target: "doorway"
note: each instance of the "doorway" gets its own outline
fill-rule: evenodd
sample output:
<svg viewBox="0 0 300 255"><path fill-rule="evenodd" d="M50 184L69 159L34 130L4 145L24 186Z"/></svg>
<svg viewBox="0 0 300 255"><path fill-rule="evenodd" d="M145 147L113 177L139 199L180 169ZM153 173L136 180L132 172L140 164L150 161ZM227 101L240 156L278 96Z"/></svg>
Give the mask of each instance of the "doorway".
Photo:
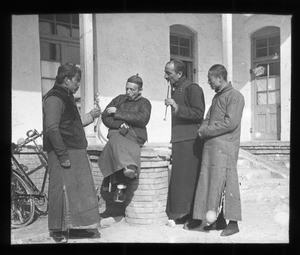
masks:
<svg viewBox="0 0 300 255"><path fill-rule="evenodd" d="M278 27L266 27L256 32L252 35L252 69L251 76L253 111L253 125L252 140L280 140L280 130L281 132L280 119L281 106L280 97L280 32Z"/></svg>

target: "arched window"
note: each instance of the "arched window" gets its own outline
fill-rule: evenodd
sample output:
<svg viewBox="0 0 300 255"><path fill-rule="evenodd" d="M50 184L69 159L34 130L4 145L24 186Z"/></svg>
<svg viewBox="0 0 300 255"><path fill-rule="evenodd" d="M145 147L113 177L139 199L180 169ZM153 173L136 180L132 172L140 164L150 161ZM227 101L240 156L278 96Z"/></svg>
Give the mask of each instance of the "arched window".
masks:
<svg viewBox="0 0 300 255"><path fill-rule="evenodd" d="M193 39L194 35L192 31L186 27L182 25L179 25L175 24L177 25L172 25L170 28L170 59L172 59L176 58L182 61L186 64L187 70L187 77L190 81L194 81L194 67L193 63L194 59L193 54Z"/></svg>

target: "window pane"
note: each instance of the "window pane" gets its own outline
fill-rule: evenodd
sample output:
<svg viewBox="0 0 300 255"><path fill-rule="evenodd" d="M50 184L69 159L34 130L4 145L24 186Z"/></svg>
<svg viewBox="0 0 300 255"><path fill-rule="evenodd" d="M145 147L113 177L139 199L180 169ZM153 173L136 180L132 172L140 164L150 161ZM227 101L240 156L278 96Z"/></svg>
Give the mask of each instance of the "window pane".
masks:
<svg viewBox="0 0 300 255"><path fill-rule="evenodd" d="M70 31L70 26L68 25L57 24L57 34L62 36L66 36L70 37L71 36Z"/></svg>
<svg viewBox="0 0 300 255"><path fill-rule="evenodd" d="M72 27L72 37L79 38L79 27Z"/></svg>
<svg viewBox="0 0 300 255"><path fill-rule="evenodd" d="M190 52L189 48L180 47L180 54L179 55L183 56L190 57Z"/></svg>
<svg viewBox="0 0 300 255"><path fill-rule="evenodd" d="M276 102L276 96L275 91L271 91L273 92L269 92L268 99L268 104L270 105L271 104L275 104Z"/></svg>
<svg viewBox="0 0 300 255"><path fill-rule="evenodd" d="M276 63L270 63L269 66L269 76L276 75L280 75L280 63L278 62L274 62Z"/></svg>
<svg viewBox="0 0 300 255"><path fill-rule="evenodd" d="M45 19L50 20L54 20L54 15L52 14L41 14L43 15L39 15L39 19Z"/></svg>
<svg viewBox="0 0 300 255"><path fill-rule="evenodd" d="M59 22L69 23L71 22L70 19L70 14L56 14L56 21Z"/></svg>
<svg viewBox="0 0 300 255"><path fill-rule="evenodd" d="M73 46L68 45L66 48L65 57L65 61L68 62L75 64L80 64L80 51L79 47Z"/></svg>
<svg viewBox="0 0 300 255"><path fill-rule="evenodd" d="M267 79L258 79L260 80L256 80L257 87L257 91L266 91L267 89Z"/></svg>
<svg viewBox="0 0 300 255"><path fill-rule="evenodd" d="M172 46L171 44L170 49L170 54L179 55L178 48L177 46Z"/></svg>
<svg viewBox="0 0 300 255"><path fill-rule="evenodd" d="M271 56L277 54L279 57L280 53L280 47L278 46L271 46L273 47L269 47L269 55Z"/></svg>
<svg viewBox="0 0 300 255"><path fill-rule="evenodd" d="M187 38L180 38L179 42L180 46L183 46L189 48L190 46L190 40Z"/></svg>
<svg viewBox="0 0 300 255"><path fill-rule="evenodd" d="M275 78L269 78L268 81L268 90L275 90L276 88L275 80L276 82Z"/></svg>
<svg viewBox="0 0 300 255"><path fill-rule="evenodd" d="M257 39L256 42L256 48L267 47L267 38L262 38L264 39Z"/></svg>
<svg viewBox="0 0 300 255"><path fill-rule="evenodd" d="M253 74L254 72L255 77L263 77L267 76L267 64L259 64L261 65L257 65L253 70Z"/></svg>
<svg viewBox="0 0 300 255"><path fill-rule="evenodd" d="M178 45L178 37L176 36L170 35L170 44L173 45Z"/></svg>
<svg viewBox="0 0 300 255"><path fill-rule="evenodd" d="M263 48L259 49L256 49L256 57L262 57L267 56L267 48Z"/></svg>
<svg viewBox="0 0 300 255"><path fill-rule="evenodd" d="M257 94L257 105L266 105L267 103L267 93L265 92L260 92L258 93Z"/></svg>
<svg viewBox="0 0 300 255"><path fill-rule="evenodd" d="M279 45L280 43L280 37L278 36L274 36L276 37L270 37L269 40L269 46L274 45Z"/></svg>
<svg viewBox="0 0 300 255"><path fill-rule="evenodd" d="M60 61L60 57L61 55L60 50L61 52L60 45L58 44L51 43L45 42L41 42L41 46L40 44L41 50L41 59L43 60Z"/></svg>
<svg viewBox="0 0 300 255"><path fill-rule="evenodd" d="M79 25L79 14L72 14L72 24Z"/></svg>
<svg viewBox="0 0 300 255"><path fill-rule="evenodd" d="M49 34L54 34L54 24L50 22L45 22L41 21L43 22L39 22L39 29L40 33Z"/></svg>

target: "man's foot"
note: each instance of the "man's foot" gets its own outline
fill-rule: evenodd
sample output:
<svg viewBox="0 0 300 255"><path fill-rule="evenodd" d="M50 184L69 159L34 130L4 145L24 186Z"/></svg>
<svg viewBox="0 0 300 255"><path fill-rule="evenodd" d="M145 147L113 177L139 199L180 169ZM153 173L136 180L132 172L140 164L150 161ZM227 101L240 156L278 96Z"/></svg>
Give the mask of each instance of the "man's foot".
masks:
<svg viewBox="0 0 300 255"><path fill-rule="evenodd" d="M181 217L174 220L175 224L182 224L186 223L190 218L191 220L191 216L192 215L188 214L186 215L185 215Z"/></svg>
<svg viewBox="0 0 300 255"><path fill-rule="evenodd" d="M223 218L219 219L217 219L214 223L208 226L203 227L203 229L207 231L216 230L224 230L226 228L227 224L225 219Z"/></svg>
<svg viewBox="0 0 300 255"><path fill-rule="evenodd" d="M52 237L56 243L67 243L68 239L68 236L67 231L53 231L51 232L50 233L50 237Z"/></svg>
<svg viewBox="0 0 300 255"><path fill-rule="evenodd" d="M239 232L239 230L238 226L237 221L230 221L226 228L221 232L221 236L227 236L232 235Z"/></svg>
<svg viewBox="0 0 300 255"><path fill-rule="evenodd" d="M70 229L69 232L69 238L91 238L95 236L95 233L94 232L90 232L85 229Z"/></svg>
<svg viewBox="0 0 300 255"><path fill-rule="evenodd" d="M190 219L184 224L183 228L187 230L191 230L196 228L200 226L202 224L202 220L196 219Z"/></svg>
<svg viewBox="0 0 300 255"><path fill-rule="evenodd" d="M132 168L136 168L133 166L128 166L124 168L123 172L125 176L131 179L135 178L137 176L136 171Z"/></svg>

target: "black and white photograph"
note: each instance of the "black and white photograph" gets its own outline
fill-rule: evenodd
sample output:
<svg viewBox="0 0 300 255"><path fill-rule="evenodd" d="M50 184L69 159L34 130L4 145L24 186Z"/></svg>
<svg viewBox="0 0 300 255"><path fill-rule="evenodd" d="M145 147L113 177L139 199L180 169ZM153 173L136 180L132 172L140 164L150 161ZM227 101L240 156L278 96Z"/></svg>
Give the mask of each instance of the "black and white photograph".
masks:
<svg viewBox="0 0 300 255"><path fill-rule="evenodd" d="M126 12L16 13L11 15L11 101L10 244L14 246L33 244L147 243L218 244L290 244L290 160L292 68L292 14L241 12L198 12Z"/></svg>

